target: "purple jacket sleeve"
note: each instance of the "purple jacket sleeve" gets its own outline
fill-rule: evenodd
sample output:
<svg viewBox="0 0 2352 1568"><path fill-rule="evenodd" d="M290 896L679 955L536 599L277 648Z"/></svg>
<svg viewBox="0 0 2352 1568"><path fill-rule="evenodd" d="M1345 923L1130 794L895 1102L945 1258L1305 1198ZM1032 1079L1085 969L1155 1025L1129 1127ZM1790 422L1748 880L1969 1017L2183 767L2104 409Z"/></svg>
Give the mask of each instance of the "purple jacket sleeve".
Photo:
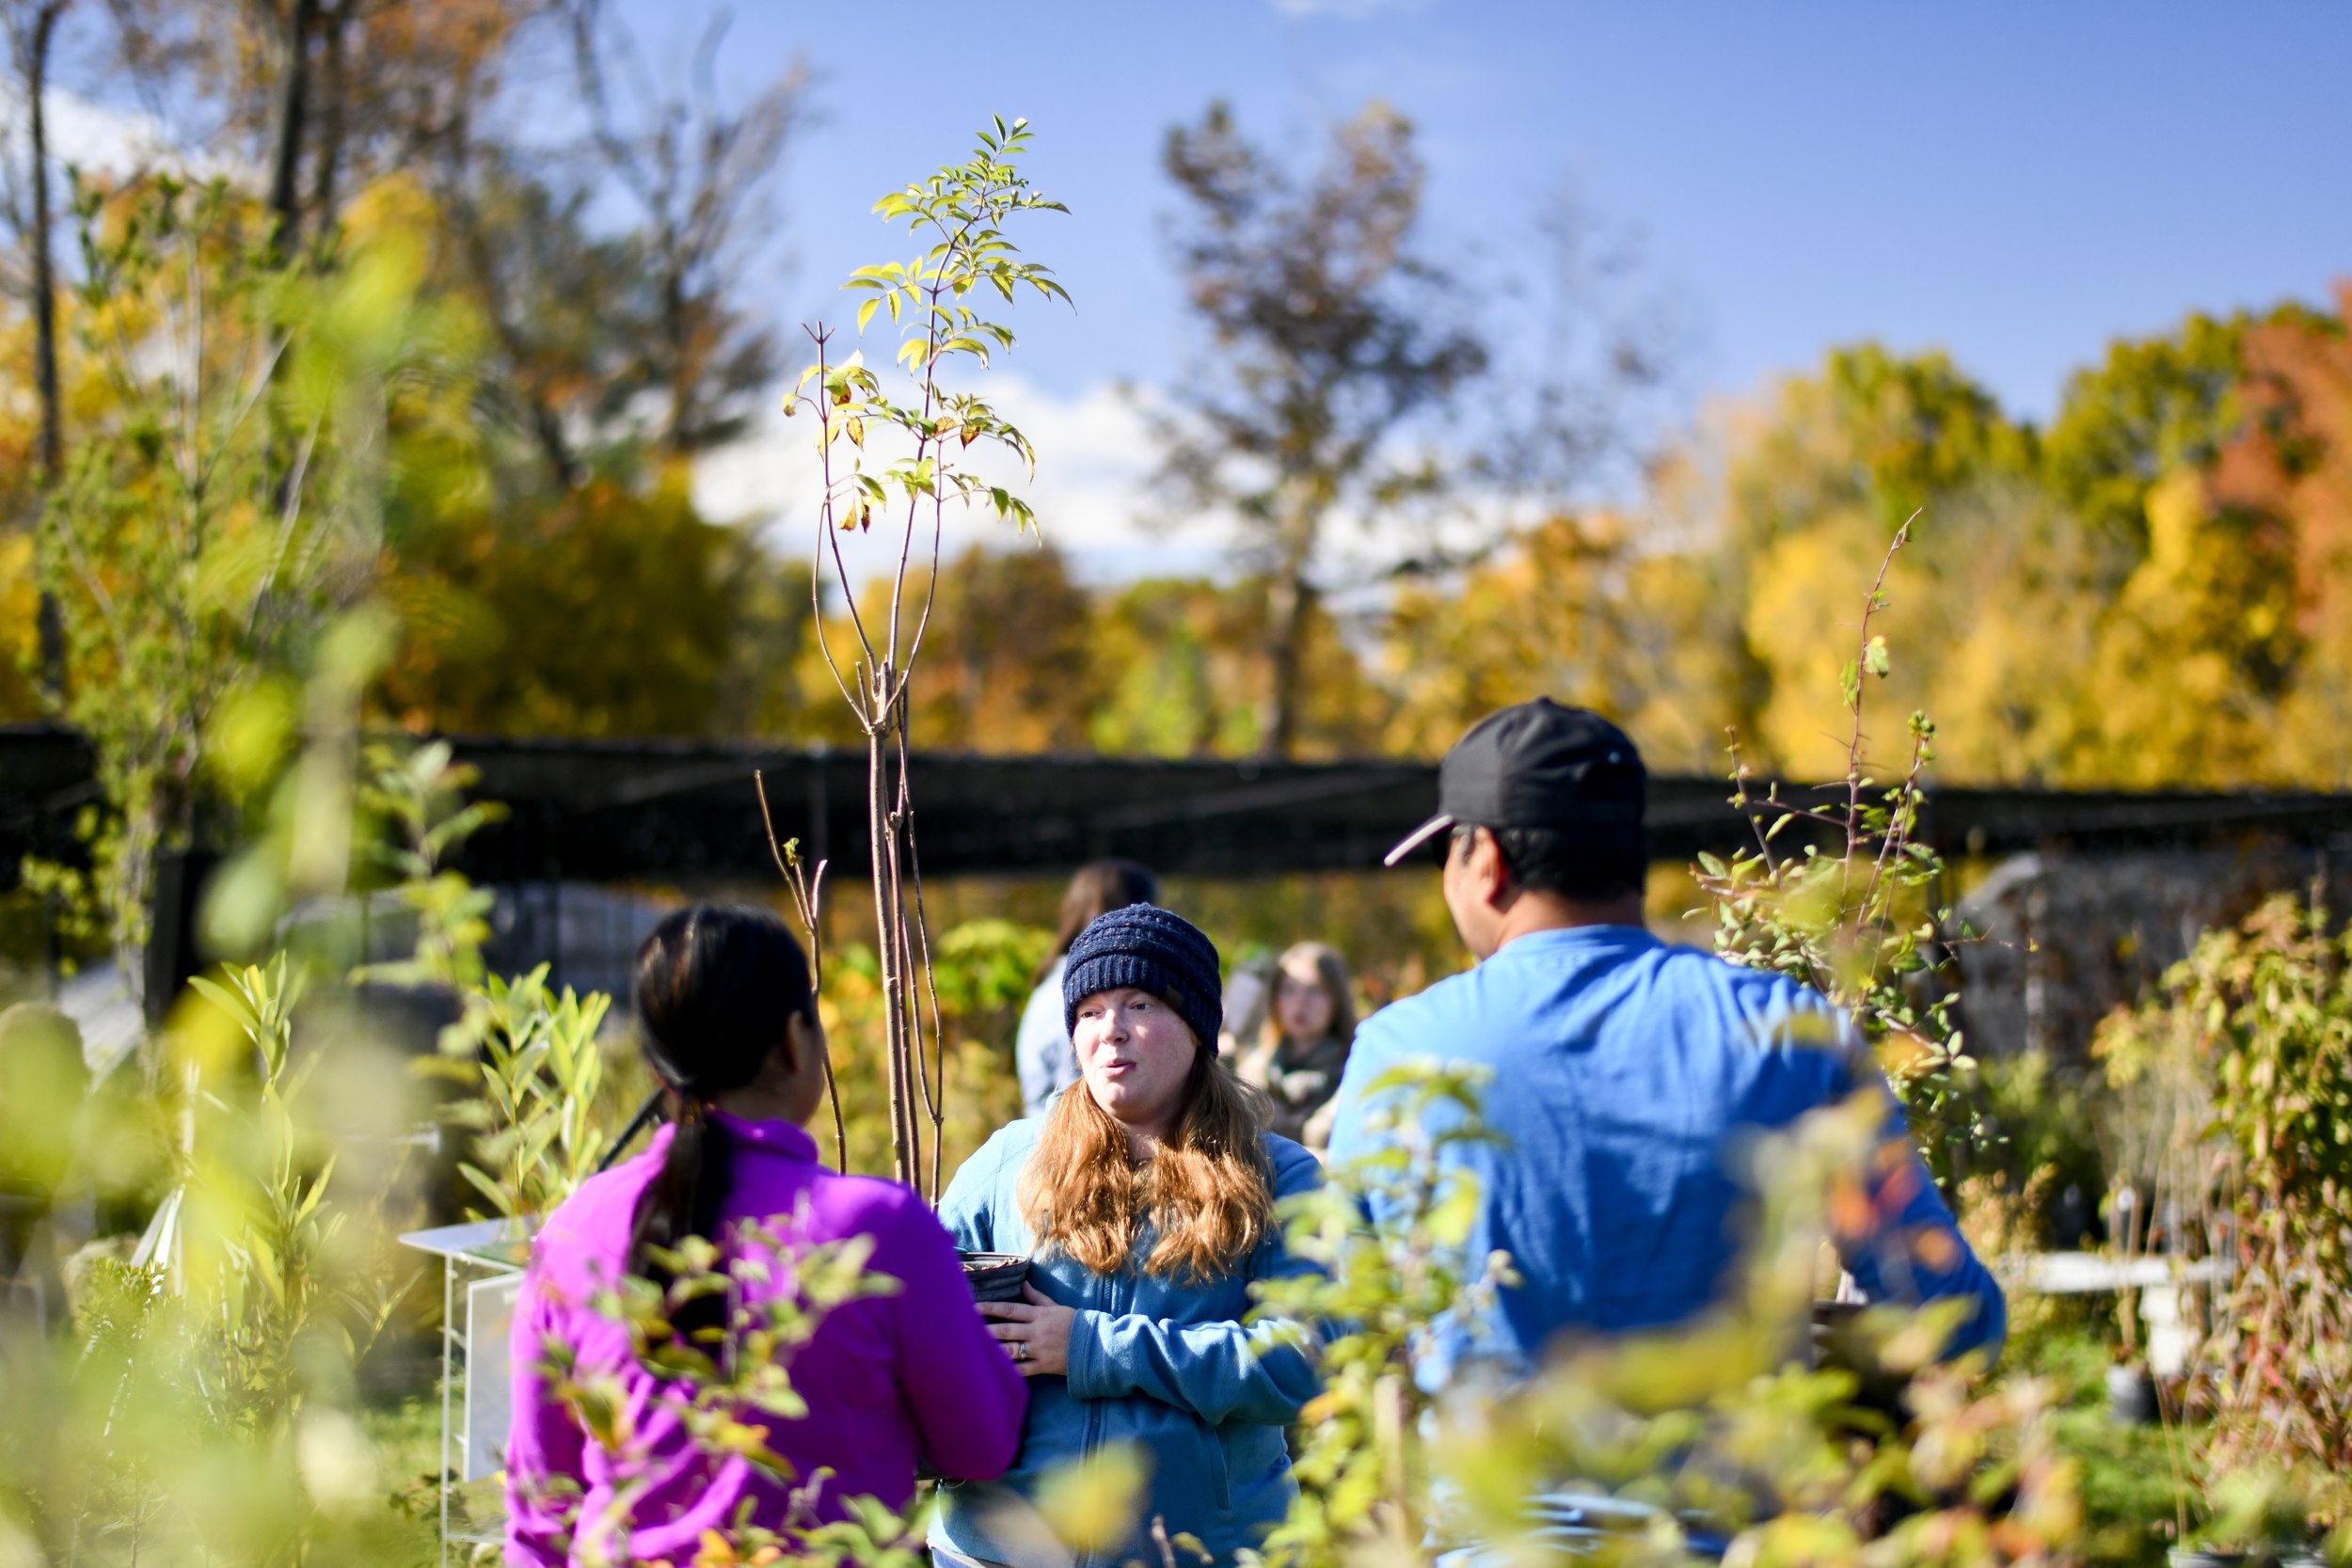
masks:
<svg viewBox="0 0 2352 1568"><path fill-rule="evenodd" d="M928 1211L913 1202L898 1218L887 1271L901 1279L904 1289L890 1300L897 1335L902 1393L915 1419L922 1451L942 1474L961 1481L990 1481L1002 1475L1017 1454L1027 1397L1025 1383L974 1307L952 1241Z"/></svg>
<svg viewBox="0 0 2352 1568"><path fill-rule="evenodd" d="M557 1329L557 1313L533 1269L521 1287L510 1338L513 1418L506 1455L505 1482L507 1515L505 1560L510 1568L564 1568L570 1560L571 1538L583 1476L584 1435L567 1408L553 1394L540 1367L546 1357L545 1343Z"/></svg>

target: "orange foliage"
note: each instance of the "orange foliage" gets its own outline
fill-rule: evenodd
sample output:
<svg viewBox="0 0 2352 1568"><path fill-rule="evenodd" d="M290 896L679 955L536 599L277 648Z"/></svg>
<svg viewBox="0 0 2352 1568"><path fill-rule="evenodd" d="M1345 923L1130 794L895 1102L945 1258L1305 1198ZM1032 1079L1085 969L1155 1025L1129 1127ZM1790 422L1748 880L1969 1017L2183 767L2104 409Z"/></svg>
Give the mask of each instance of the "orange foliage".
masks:
<svg viewBox="0 0 2352 1568"><path fill-rule="evenodd" d="M2289 536L2294 566L2293 613L2301 646L2294 691L2281 706L2277 728L2280 776L2291 782L2339 786L2352 781L2352 278L2336 285L2337 317L2277 321L2249 333L2245 351L2249 418L2239 436L2223 451L2210 483L2217 502L2276 521Z"/></svg>
<svg viewBox="0 0 2352 1568"><path fill-rule="evenodd" d="M2251 416L2241 436L2225 449L2213 477L2213 494L2221 503L2256 509L2291 520L2296 547L2298 623L2306 636L2320 637L2352 626L2352 277L2336 284L2339 317L2334 323L2277 322L2253 329L2246 341L2247 391Z"/></svg>

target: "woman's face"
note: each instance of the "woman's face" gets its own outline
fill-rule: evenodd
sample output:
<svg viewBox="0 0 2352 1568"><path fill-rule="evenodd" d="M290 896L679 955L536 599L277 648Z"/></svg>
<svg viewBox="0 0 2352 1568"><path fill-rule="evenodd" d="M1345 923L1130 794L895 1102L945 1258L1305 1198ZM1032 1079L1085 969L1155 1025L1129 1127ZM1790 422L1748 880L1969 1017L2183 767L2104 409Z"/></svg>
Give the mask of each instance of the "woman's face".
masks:
<svg viewBox="0 0 2352 1568"><path fill-rule="evenodd" d="M1199 1049L1189 1026L1161 999L1140 989L1127 988L1097 993L1079 1003L1072 1037L1088 1090L1102 1108L1122 1125L1139 1131L1158 1131L1173 1123Z"/></svg>
<svg viewBox="0 0 2352 1568"><path fill-rule="evenodd" d="M1301 978L1285 972L1279 975L1275 998L1275 1016L1281 1034L1288 1038L1302 1040L1320 1039L1330 1031L1334 1011L1333 999L1318 980Z"/></svg>

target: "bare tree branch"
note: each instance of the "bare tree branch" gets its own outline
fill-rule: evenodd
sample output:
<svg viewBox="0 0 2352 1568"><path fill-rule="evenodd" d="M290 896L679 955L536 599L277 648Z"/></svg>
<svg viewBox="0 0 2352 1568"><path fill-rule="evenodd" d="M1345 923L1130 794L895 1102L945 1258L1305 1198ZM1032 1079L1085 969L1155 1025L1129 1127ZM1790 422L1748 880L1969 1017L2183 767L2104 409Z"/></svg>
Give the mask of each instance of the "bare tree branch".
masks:
<svg viewBox="0 0 2352 1568"><path fill-rule="evenodd" d="M1261 655L1267 673L1258 744L1263 754L1286 755L1298 740L1300 658L1329 517L1343 508L1375 520L1409 492L1442 489L1447 476L1426 464L1401 464L1393 445L1486 368L1486 348L1457 318L1460 295L1447 277L1410 250L1424 176L1405 119L1376 103L1335 132L1325 166L1302 185L1243 137L1226 107L1215 104L1198 124L1170 132L1163 162L1190 206L1176 249L1188 300L1213 356L1181 381L1175 412L1153 420L1164 450L1160 485L1184 504L1238 517L1268 581Z"/></svg>

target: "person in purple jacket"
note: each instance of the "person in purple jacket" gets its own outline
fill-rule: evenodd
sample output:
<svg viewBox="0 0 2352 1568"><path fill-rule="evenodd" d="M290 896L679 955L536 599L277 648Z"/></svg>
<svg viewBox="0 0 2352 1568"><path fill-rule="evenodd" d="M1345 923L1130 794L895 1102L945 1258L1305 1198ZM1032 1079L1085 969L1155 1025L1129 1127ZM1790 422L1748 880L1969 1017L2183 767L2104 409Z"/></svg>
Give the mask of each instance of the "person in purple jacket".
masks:
<svg viewBox="0 0 2352 1568"><path fill-rule="evenodd" d="M976 1311L952 1243L915 1193L893 1181L836 1175L822 1167L806 1124L822 1101L826 1046L803 952L779 920L761 911L698 905L665 918L639 949L635 989L642 1051L667 1090L671 1119L646 1152L588 1181L550 1215L535 1241L513 1326L514 1411L506 1467L509 1568L544 1568L581 1560L687 1559L706 1529L728 1529L741 1515L771 1530L787 1525L793 1493L832 1471L812 1493L814 1521L841 1518L847 1499L868 1495L896 1509L913 1498L918 1464L980 1481L1001 1476L1016 1453L1026 1400L1024 1381ZM797 1420L744 1414L795 1473L780 1481L740 1455L705 1453L681 1419L691 1390L659 1377L637 1361L625 1325L592 1301L626 1274L669 1283L651 1253L695 1235L718 1240L724 1259L742 1255L746 1221L806 1245L870 1236L868 1272L898 1279L899 1289L834 1307L786 1369L807 1414ZM576 1379L616 1379L624 1402L628 1452L615 1455L591 1440L553 1386L551 1351L572 1361ZM747 1305L785 1286L764 1286L742 1284Z"/></svg>

